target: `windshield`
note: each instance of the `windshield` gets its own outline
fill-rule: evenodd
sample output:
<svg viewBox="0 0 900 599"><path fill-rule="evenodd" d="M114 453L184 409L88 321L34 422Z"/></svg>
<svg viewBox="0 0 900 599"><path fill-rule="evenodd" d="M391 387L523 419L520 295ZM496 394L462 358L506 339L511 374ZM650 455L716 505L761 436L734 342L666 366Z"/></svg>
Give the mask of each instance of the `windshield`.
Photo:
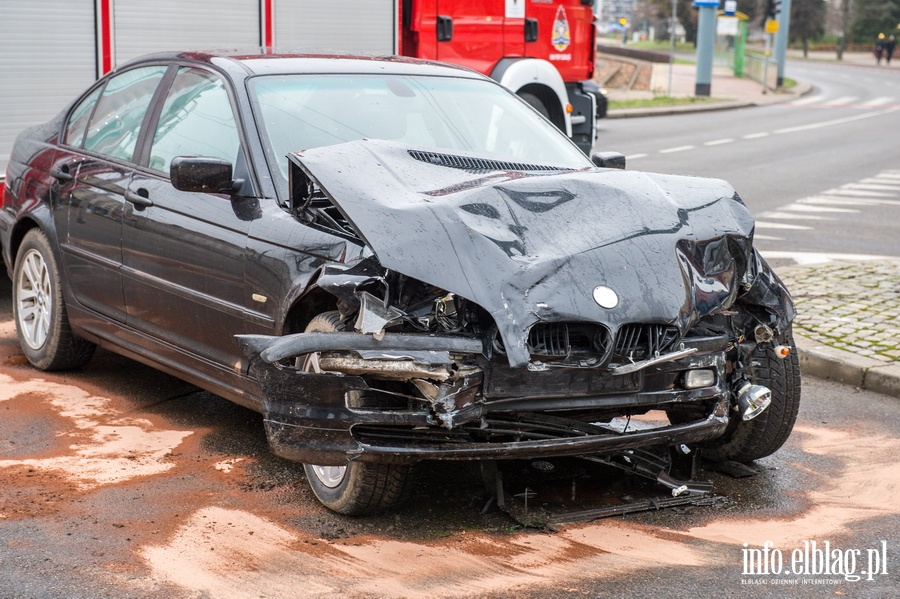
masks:
<svg viewBox="0 0 900 599"><path fill-rule="evenodd" d="M443 77L356 74L352 75L297 75L256 77L251 80L250 88L269 159L278 165L275 171L286 181L288 168L287 153L367 138L399 141L411 145L470 152L481 156L523 163L579 169L592 166L583 153L555 127L508 91L489 81Z"/></svg>

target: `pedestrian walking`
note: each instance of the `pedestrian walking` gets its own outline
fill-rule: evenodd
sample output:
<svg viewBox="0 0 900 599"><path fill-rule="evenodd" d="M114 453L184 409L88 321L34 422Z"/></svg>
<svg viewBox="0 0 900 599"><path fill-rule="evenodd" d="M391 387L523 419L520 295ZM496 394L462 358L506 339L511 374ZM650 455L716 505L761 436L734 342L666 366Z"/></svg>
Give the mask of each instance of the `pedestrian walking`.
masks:
<svg viewBox="0 0 900 599"><path fill-rule="evenodd" d="M887 64L889 65L891 61L895 48L896 42L895 37L892 33L888 38L885 44L885 56Z"/></svg>
<svg viewBox="0 0 900 599"><path fill-rule="evenodd" d="M876 40L874 52L876 59L877 64L880 65L885 49L886 42L885 37L883 33L879 33Z"/></svg>

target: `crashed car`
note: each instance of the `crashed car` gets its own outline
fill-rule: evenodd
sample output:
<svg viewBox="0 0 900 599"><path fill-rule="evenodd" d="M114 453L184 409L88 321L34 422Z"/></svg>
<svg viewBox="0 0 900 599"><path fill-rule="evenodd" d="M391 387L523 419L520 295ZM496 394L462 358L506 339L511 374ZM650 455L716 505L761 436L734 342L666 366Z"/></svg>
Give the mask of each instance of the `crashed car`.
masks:
<svg viewBox="0 0 900 599"><path fill-rule="evenodd" d="M22 352L38 370L83 367L98 345L153 366L263 414L268 441L276 454L303 463L310 485L325 507L346 514L364 514L396 506L409 492L412 466L431 460L497 460L609 455L643 448L702 447L707 458L745 462L767 456L783 445L796 419L801 381L790 330L794 312L789 293L753 247L754 221L738 194L724 181L627 171L621 154L601 153L589 158L532 108L494 82L463 68L407 59L191 52L153 55L133 61L97 82L54 120L20 134L11 157L0 223L3 257L13 281L15 321ZM652 411L666 415L658 426L631 426L631 420Z"/></svg>

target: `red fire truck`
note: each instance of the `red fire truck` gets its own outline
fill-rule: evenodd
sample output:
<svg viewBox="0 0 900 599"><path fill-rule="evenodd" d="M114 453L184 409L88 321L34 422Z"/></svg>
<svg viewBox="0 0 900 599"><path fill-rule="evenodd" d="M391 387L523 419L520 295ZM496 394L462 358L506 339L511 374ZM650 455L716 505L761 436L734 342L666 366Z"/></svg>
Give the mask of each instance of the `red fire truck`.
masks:
<svg viewBox="0 0 900 599"><path fill-rule="evenodd" d="M563 130L588 154L594 141L598 89L592 85L596 51L593 0L401 0L399 54L460 64L490 76L518 94Z"/></svg>
<svg viewBox="0 0 900 599"><path fill-rule="evenodd" d="M0 82L0 175L5 171L8 155L16 135L25 127L48 120L96 78L132 58L150 52L172 49L266 47L314 52L342 52L398 54L461 64L492 77L527 100L588 152L594 140L597 99L605 101L591 80L595 57L593 0L327 0L54 0L4 0L0 26L0 62L5 70Z"/></svg>

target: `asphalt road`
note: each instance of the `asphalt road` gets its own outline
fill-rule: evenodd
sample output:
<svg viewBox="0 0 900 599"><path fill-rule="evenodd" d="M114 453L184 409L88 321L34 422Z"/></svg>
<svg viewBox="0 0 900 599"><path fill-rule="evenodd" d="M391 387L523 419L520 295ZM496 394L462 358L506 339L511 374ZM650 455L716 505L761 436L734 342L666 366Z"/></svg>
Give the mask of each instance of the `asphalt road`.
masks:
<svg viewBox="0 0 900 599"><path fill-rule="evenodd" d="M101 351L85 369L69 373L37 373L27 366L17 347L9 303L10 281L0 276L0 599L324 597L823 597L889 597L900 587L900 423L897 399L810 378L804 380L803 401L795 433L781 451L757 463L758 474L745 479L703 470L723 499L717 506L671 509L560 527L556 533L523 529L501 511L480 512L484 503L477 471L464 464L425 465L414 499L399 512L363 519L341 518L322 509L303 485L301 468L268 453L260 416L129 360ZM630 156L630 168L724 177L734 183L763 222L810 225L810 229L759 228L761 246L790 254L836 252L900 254L896 206L888 196L826 193L834 188L877 193L866 180L888 181L897 163L892 142L900 114L896 109L900 81L878 71L821 65L790 73L817 83L822 100L721 113L602 122L604 141ZM647 487L591 467L561 463L559 480L546 482L525 465L509 478L510 492L538 489L537 505L566 503L569 493L598 500L647 492ZM783 218L777 214L804 215L796 206L842 207L855 212L805 212L824 219ZM850 204L803 202L820 196ZM830 573L822 573L826 543ZM764 561L748 568L749 555ZM857 97L842 104L827 99Z"/></svg>
<svg viewBox="0 0 900 599"><path fill-rule="evenodd" d="M793 102L736 110L695 113L676 116L608 120L600 122L598 149L619 151L626 155L629 169L724 178L735 187L758 219L757 244L763 251L784 253L850 254L900 256L900 145L900 69L852 66L829 63L789 62L788 75L815 85L812 93Z"/></svg>
<svg viewBox="0 0 900 599"><path fill-rule="evenodd" d="M757 475L739 479L702 469L698 478L712 481L721 500L716 506L670 509L559 527L556 532L524 529L501 511L480 512L485 503L477 470L467 464L425 464L413 499L398 512L367 518L342 518L324 510L305 487L300 467L268 453L260 416L162 374L101 350L85 369L68 373L38 373L29 368L17 347L10 309L8 279L0 281L0 599L23 599L319 597L689 597L889 597L900 587L900 428L897 399L809 378L804 381L803 401L795 432L780 452L756 463ZM535 489L531 510L569 504L578 492L579 506L662 492L638 481L586 464L558 463L560 476L549 479L523 464L508 466L507 490L517 495ZM822 574L826 547L831 571Z"/></svg>

